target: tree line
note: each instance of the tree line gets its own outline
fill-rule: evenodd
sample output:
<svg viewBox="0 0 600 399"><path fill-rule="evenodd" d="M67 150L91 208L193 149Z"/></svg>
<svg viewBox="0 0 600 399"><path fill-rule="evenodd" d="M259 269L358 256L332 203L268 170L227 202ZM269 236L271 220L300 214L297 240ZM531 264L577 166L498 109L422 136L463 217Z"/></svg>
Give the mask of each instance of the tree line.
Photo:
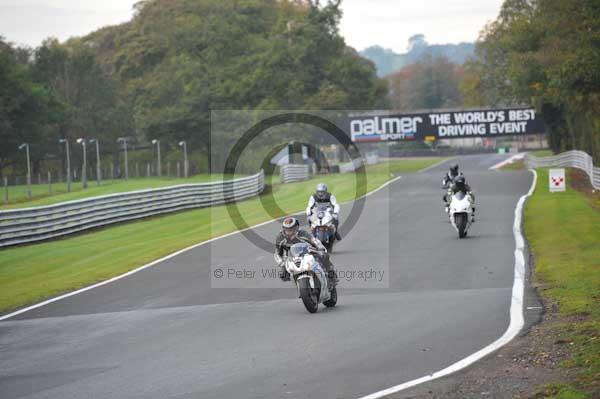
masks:
<svg viewBox="0 0 600 399"><path fill-rule="evenodd" d="M451 62L447 58L426 54L416 62L388 76L391 106L396 110L409 111L419 109L463 107L500 107L524 105L534 106L545 123L549 145L556 152L577 149L586 151L600 162L600 2L592 0L506 0L503 4L498 18L484 27L477 42L474 58L461 65Z"/></svg>
<svg viewBox="0 0 600 399"><path fill-rule="evenodd" d="M435 57L428 53L417 62L403 68L399 71L388 76L389 86L389 96L393 108L402 111L411 111L425 109L430 109L460 107L464 104L461 88L464 72L463 66L452 62L443 56Z"/></svg>
<svg viewBox="0 0 600 399"><path fill-rule="evenodd" d="M476 47L477 59L465 65L465 85L463 93L466 103L470 105L502 105L529 104L535 106L546 125L550 147L556 152L578 149L588 152L596 161L600 161L600 2L593 0L505 0L497 19L485 26Z"/></svg>
<svg viewBox="0 0 600 399"><path fill-rule="evenodd" d="M44 168L64 168L64 147L57 143L63 137L74 143L77 138L97 138L117 171L123 156L116 138L125 136L136 150L130 153L132 161L153 162L151 140L160 139L165 162L181 160L179 140L188 142L191 172L208 171L212 110L345 109L393 109L406 111L434 108L534 105L547 127L549 143L555 152L579 148L600 159L600 4L592 0L505 0L498 18L484 27L477 42L475 58L461 65L426 52L414 63L383 79L377 77L374 65L346 45L338 30L341 15L340 1L278 0L149 0L137 2L135 16L130 22L101 29L88 35L61 43L51 38L35 49L18 48L0 39L0 174L24 174L24 155L17 149L22 142L29 142L34 174ZM74 164L79 164L82 152L73 150Z"/></svg>
<svg viewBox="0 0 600 399"><path fill-rule="evenodd" d="M129 154L143 162L152 161L152 139L160 140L166 161L180 157L177 143L182 140L188 142L191 172L208 171L211 111L226 109L370 109L386 107L387 83L376 76L375 66L346 45L338 30L341 15L340 1L260 0L147 0L136 3L134 19L126 23L103 28L84 37L74 38L62 43L50 38L35 49L20 48L0 40L0 174L22 173L25 167L24 156L17 148L23 142L29 142L34 173L44 165L63 169L64 149L57 141L63 137L74 143L77 138L98 139L103 152L109 154L110 162L118 163L120 158L118 137L127 137L139 151ZM79 151L72 151L75 164L81 156Z"/></svg>
<svg viewBox="0 0 600 399"><path fill-rule="evenodd" d="M385 76L390 75L409 65L421 62L423 58L430 56L434 58L443 57L456 64L462 64L472 57L474 53L474 43L445 44L429 44L423 34L414 34L408 40L407 52L403 53L397 53L390 49L387 49L380 46L372 46L360 51L361 55L375 63L380 76Z"/></svg>

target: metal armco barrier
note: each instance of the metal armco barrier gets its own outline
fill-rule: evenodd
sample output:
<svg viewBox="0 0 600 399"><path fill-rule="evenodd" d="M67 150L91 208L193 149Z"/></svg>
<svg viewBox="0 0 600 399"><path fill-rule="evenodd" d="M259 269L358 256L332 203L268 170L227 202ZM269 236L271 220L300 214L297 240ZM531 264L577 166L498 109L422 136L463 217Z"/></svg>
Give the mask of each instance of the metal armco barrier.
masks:
<svg viewBox="0 0 600 399"><path fill-rule="evenodd" d="M362 159L357 159L351 162L343 163L339 164L339 169L340 173L346 173L353 172L360 167L362 163Z"/></svg>
<svg viewBox="0 0 600 399"><path fill-rule="evenodd" d="M528 154L525 155L525 163L528 168L551 167L572 167L580 169L586 172L589 177L590 182L595 189L600 189L600 167L594 167L592 157L583 151L577 151L575 150L566 152L553 156L539 158Z"/></svg>
<svg viewBox="0 0 600 399"><path fill-rule="evenodd" d="M108 195L38 207L0 211L0 247L8 246L49 239L115 223L193 208L222 204L255 196L264 190L264 173L262 169L258 174L238 179L207 183L179 185L163 188L144 190Z"/></svg>
<svg viewBox="0 0 600 399"><path fill-rule="evenodd" d="M379 157L377 153L369 153L365 155L365 157L360 159L356 159L350 162L339 164L340 173L347 173L352 172L359 168L364 160L366 165L371 165L379 163Z"/></svg>
<svg viewBox="0 0 600 399"><path fill-rule="evenodd" d="M308 165L288 164L281 166L280 171L281 183L286 183L307 180L310 178L309 167Z"/></svg>
<svg viewBox="0 0 600 399"><path fill-rule="evenodd" d="M379 155L376 153L370 153L365 155L367 165L371 165L379 163Z"/></svg>

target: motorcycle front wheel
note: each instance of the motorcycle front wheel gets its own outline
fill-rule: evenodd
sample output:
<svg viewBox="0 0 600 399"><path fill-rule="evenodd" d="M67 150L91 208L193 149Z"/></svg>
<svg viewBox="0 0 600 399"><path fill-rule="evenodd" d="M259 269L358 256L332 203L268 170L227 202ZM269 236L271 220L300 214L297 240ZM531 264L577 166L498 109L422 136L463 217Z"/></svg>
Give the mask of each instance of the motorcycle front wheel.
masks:
<svg viewBox="0 0 600 399"><path fill-rule="evenodd" d="M316 295L310 285L309 279L303 278L298 281L300 296L307 311L311 313L316 313L318 309L318 299Z"/></svg>
<svg viewBox="0 0 600 399"><path fill-rule="evenodd" d="M463 213L453 215L455 216L455 223L458 230L459 238L463 238L466 237L467 233L467 215Z"/></svg>

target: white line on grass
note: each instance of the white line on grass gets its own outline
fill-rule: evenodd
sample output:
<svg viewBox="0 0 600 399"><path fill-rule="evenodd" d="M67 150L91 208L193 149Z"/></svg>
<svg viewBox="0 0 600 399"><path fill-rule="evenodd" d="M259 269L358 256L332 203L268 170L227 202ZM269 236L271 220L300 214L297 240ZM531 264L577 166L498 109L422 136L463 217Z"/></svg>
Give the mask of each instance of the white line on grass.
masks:
<svg viewBox="0 0 600 399"><path fill-rule="evenodd" d="M428 171L441 165L447 162L449 162L457 158L455 157L451 157L453 158L448 158L440 161L436 163L418 171L419 173L423 173Z"/></svg>
<svg viewBox="0 0 600 399"><path fill-rule="evenodd" d="M505 160L498 163L494 165L489 168L491 170L495 170L500 168L508 164L512 163L516 160L523 159L525 155L525 153L518 153Z"/></svg>

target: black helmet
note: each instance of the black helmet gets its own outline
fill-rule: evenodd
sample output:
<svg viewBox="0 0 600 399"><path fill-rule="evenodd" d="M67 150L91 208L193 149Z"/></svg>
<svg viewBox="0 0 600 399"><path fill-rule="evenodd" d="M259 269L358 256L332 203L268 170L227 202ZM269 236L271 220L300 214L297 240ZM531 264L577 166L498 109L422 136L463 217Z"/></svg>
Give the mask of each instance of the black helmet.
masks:
<svg viewBox="0 0 600 399"><path fill-rule="evenodd" d="M459 172L459 168L458 164L454 164L450 166L450 172L451 176L457 176Z"/></svg>
<svg viewBox="0 0 600 399"><path fill-rule="evenodd" d="M456 180L455 178L454 182L458 187L464 187L466 181L463 175L456 177Z"/></svg>
<svg viewBox="0 0 600 399"><path fill-rule="evenodd" d="M322 183L319 183L316 188L316 197L320 200L322 200L326 198L327 193L328 189L326 184Z"/></svg>
<svg viewBox="0 0 600 399"><path fill-rule="evenodd" d="M282 232L285 238L289 240L289 239L293 239L298 233L300 224L298 219L297 219L293 217L288 217L286 218L285 218L282 224Z"/></svg>

